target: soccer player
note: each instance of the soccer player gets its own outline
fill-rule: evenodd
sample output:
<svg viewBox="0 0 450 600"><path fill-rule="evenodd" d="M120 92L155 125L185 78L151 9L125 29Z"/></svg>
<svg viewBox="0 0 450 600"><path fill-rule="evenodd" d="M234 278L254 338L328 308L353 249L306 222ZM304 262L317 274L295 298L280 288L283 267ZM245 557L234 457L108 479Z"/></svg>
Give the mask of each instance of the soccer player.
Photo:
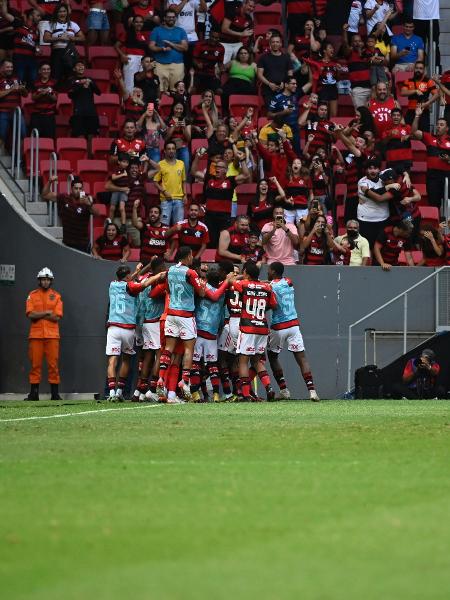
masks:
<svg viewBox="0 0 450 600"><path fill-rule="evenodd" d="M138 294L146 288L161 279L161 273L138 283L132 280L140 271L143 265L139 265L133 274L128 266L120 266L116 273L117 279L110 284L109 291L109 308L106 353L108 360L107 375L110 401L116 400L123 402L123 391L129 371L130 361L130 356L135 354L134 344L137 314ZM119 372L119 376L116 389L116 374L118 359L122 354L122 362Z"/></svg>
<svg viewBox="0 0 450 600"><path fill-rule="evenodd" d="M165 326L165 348L161 355L159 377L157 387L157 394L161 401L166 401L165 376L167 370L171 363L172 355L178 338L183 341L184 349L182 378L178 386L181 393L189 402L192 398L190 388L190 373L192 366L193 352L197 335L194 313L195 309L195 293L201 296L206 296L214 300L222 295L234 275L230 273L228 277L214 293L207 292L197 273L192 269L193 255L190 247L182 246L179 250L177 256L179 262L170 268L167 275L167 285L170 297Z"/></svg>
<svg viewBox="0 0 450 600"><path fill-rule="evenodd" d="M213 390L213 402L219 402L220 398L219 393L220 382L218 364L218 350L217 337L220 325L223 320L224 312L224 297L223 295L216 301L212 301L206 297L198 300L196 305L195 316L197 328L197 336L193 356L193 363L191 373L191 389L193 400L197 402L200 400L200 395L199 390L201 383L201 361L203 360L206 372L209 374ZM219 270L215 269L208 272L207 279L206 290L213 292L219 288L220 284L220 275Z"/></svg>
<svg viewBox="0 0 450 600"><path fill-rule="evenodd" d="M276 308L276 299L269 283L259 281L259 269L254 261L248 261L243 268L244 280L236 281L233 285L234 289L241 294L242 309L239 325L239 332L236 351L239 357L240 394L238 400L243 401L251 401L255 399L251 394L251 382L249 374L249 357L251 357L251 363L266 389L267 400L274 400L275 394L270 384L270 378L262 361L267 345L269 329L266 316L267 310Z"/></svg>
<svg viewBox="0 0 450 600"><path fill-rule="evenodd" d="M290 392L287 387L282 368L278 356L286 342L288 346L288 350L293 353L295 359L300 369L312 401L320 401L315 388L310 367L305 355L303 339L300 331L298 317L295 306L295 298L293 285L291 280L283 276L285 268L281 262L274 262L269 265L268 276L277 304L272 313L271 330L269 336L268 356L273 374L279 386L281 398L290 399Z"/></svg>

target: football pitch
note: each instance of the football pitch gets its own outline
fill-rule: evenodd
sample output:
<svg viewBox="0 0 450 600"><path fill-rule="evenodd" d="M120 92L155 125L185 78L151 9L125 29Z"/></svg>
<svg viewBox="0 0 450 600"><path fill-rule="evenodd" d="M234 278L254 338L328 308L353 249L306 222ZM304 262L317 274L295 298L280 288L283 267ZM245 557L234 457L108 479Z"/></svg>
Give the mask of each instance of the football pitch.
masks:
<svg viewBox="0 0 450 600"><path fill-rule="evenodd" d="M130 405L2 402L0 406L0 482L1 486L0 565L1 596L6 600L231 599L403 600L448 599L450 587L450 402L441 401L327 401L316 404L303 401L268 404Z"/></svg>

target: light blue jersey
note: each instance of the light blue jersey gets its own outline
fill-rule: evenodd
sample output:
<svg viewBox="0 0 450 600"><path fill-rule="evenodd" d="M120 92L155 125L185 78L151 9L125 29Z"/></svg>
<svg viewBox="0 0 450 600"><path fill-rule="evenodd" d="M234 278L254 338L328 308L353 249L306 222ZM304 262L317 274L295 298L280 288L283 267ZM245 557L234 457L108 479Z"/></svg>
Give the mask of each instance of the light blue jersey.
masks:
<svg viewBox="0 0 450 600"><path fill-rule="evenodd" d="M168 314L172 313L169 311L176 311L182 313L193 313L195 309L195 296L193 284L189 280L189 276L188 271L190 271L189 267L179 263L169 268L167 279L170 297L169 308Z"/></svg>
<svg viewBox="0 0 450 600"><path fill-rule="evenodd" d="M141 295L142 296L141 303L141 309L143 317L144 322L154 322L158 320L161 316L164 310L165 296L160 296L156 298L149 298L149 291L145 290Z"/></svg>
<svg viewBox="0 0 450 600"><path fill-rule="evenodd" d="M111 324L131 328L136 326L136 322L138 303L137 298L130 295L127 290L127 281L114 281L110 283L109 292L109 310L108 323Z"/></svg>
<svg viewBox="0 0 450 600"><path fill-rule="evenodd" d="M272 311L271 329L282 329L293 326L298 325L298 317L295 305L295 298L294 289L291 280L284 278L270 282L277 301L277 306Z"/></svg>
<svg viewBox="0 0 450 600"><path fill-rule="evenodd" d="M218 331L223 320L225 296L223 294L217 302L212 301L206 298L197 299L197 304L195 314L196 323L198 332L203 332L213 339L217 337ZM208 283L205 287L212 292L217 290Z"/></svg>

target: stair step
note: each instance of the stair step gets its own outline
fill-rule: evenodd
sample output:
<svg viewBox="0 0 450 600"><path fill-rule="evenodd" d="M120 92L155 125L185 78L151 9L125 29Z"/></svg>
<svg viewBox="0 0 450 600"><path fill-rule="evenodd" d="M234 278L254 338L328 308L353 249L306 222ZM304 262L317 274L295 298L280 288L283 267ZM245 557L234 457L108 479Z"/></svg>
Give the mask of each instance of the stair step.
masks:
<svg viewBox="0 0 450 600"><path fill-rule="evenodd" d="M35 223L41 227L42 227L47 230L48 224L48 218L47 214L33 214L31 215L30 215Z"/></svg>
<svg viewBox="0 0 450 600"><path fill-rule="evenodd" d="M62 227L43 227L43 228L48 234L52 236L58 241L62 240L63 235L63 231Z"/></svg>
<svg viewBox="0 0 450 600"><path fill-rule="evenodd" d="M48 211L48 206L47 202L26 202L26 210L28 214L32 216L37 215L47 215Z"/></svg>

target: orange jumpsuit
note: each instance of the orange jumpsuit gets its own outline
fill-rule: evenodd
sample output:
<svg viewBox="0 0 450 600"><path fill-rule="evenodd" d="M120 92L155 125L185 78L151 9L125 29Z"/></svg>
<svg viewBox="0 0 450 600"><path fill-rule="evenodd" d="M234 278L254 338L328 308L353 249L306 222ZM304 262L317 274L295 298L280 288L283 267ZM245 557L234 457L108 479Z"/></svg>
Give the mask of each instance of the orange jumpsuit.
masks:
<svg viewBox="0 0 450 600"><path fill-rule="evenodd" d="M46 358L48 369L48 380L50 384L59 384L60 380L58 363L59 355L59 323L48 320L44 318L40 318L32 321L29 334L29 356L31 364L31 368L29 376L29 380L31 384L39 384L41 379L41 373L43 358ZM26 315L35 312L52 311L53 315L63 317L63 304L60 294L51 288L45 290L42 288L38 288L29 293L26 303Z"/></svg>

